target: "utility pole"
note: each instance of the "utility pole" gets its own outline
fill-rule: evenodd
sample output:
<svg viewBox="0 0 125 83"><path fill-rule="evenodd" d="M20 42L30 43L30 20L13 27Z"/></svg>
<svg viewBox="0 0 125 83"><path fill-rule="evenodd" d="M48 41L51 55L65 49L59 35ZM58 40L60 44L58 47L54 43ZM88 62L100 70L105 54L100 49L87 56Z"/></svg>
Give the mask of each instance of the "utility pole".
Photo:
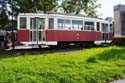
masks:
<svg viewBox="0 0 125 83"><path fill-rule="evenodd" d="M13 17L14 19L13 14L13 0L11 0L12 6L12 47L13 51L15 48L15 44L14 46L15 42L14 31L13 23L14 25L13 21Z"/></svg>

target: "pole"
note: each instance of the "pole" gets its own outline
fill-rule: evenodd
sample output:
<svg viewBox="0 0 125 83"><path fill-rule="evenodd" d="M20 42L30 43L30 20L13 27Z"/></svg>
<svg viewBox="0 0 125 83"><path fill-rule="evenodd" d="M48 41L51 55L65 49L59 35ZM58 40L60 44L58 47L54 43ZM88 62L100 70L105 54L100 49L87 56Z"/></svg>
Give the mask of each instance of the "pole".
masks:
<svg viewBox="0 0 125 83"><path fill-rule="evenodd" d="M105 43L106 45L107 35L106 30L107 26L108 25L104 24L105 32L104 37L105 35Z"/></svg>
<svg viewBox="0 0 125 83"><path fill-rule="evenodd" d="M15 48L15 44L14 46L15 42L14 32L13 23L13 0L11 0L12 6L12 48L14 51Z"/></svg>

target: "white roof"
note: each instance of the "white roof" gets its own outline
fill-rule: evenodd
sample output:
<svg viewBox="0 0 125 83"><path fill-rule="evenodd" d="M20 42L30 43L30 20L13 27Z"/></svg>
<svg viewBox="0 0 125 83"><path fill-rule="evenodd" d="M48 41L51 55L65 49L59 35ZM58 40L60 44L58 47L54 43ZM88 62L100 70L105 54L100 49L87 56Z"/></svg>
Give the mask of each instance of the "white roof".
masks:
<svg viewBox="0 0 125 83"><path fill-rule="evenodd" d="M81 19L82 20L83 19L88 20L92 21L90 20L94 21L98 21L106 23L108 23L110 22L102 19L101 19L93 17L81 15L70 14L56 13L51 13L51 12L46 14L39 12L37 13L19 13L18 17L19 16L28 16L39 17L44 16L49 18L52 17L50 18L55 17L59 17L57 18L61 17L60 18L70 19L74 18L77 19Z"/></svg>

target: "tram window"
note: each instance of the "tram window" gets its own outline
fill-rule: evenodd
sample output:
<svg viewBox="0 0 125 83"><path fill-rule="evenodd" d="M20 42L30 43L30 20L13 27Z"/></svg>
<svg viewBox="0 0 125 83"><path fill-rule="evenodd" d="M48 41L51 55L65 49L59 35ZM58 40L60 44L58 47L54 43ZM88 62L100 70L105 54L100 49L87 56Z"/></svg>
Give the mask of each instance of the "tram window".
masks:
<svg viewBox="0 0 125 83"><path fill-rule="evenodd" d="M32 31L30 31L30 41L32 41Z"/></svg>
<svg viewBox="0 0 125 83"><path fill-rule="evenodd" d="M40 30L39 32L39 41L43 40L42 39L42 34L41 36L42 32Z"/></svg>
<svg viewBox="0 0 125 83"><path fill-rule="evenodd" d="M70 20L64 20L64 29L66 30L70 29L71 24L70 26Z"/></svg>
<svg viewBox="0 0 125 83"><path fill-rule="evenodd" d="M58 19L58 29L62 29L66 30L70 29L71 24L70 26L70 20L64 19Z"/></svg>
<svg viewBox="0 0 125 83"><path fill-rule="evenodd" d="M38 28L41 29L45 29L45 18L41 18L40 17L39 22Z"/></svg>
<svg viewBox="0 0 125 83"><path fill-rule="evenodd" d="M109 29L108 24L104 25L106 26L106 32L110 32L108 30L108 27Z"/></svg>
<svg viewBox="0 0 125 83"><path fill-rule="evenodd" d="M63 23L65 23L63 21L65 20L62 19L58 19L58 29L63 29L64 25Z"/></svg>
<svg viewBox="0 0 125 83"><path fill-rule="evenodd" d="M108 40L108 33L102 33L102 40Z"/></svg>
<svg viewBox="0 0 125 83"><path fill-rule="evenodd" d="M100 31L100 24L101 23L97 22L97 31Z"/></svg>
<svg viewBox="0 0 125 83"><path fill-rule="evenodd" d="M72 29L76 30L80 30L83 29L83 21L77 20L72 20Z"/></svg>
<svg viewBox="0 0 125 83"><path fill-rule="evenodd" d="M113 32L113 26L114 25L110 24L110 32Z"/></svg>
<svg viewBox="0 0 125 83"><path fill-rule="evenodd" d="M36 19L34 18L30 18L30 29L36 29L36 25L35 27L36 23Z"/></svg>
<svg viewBox="0 0 125 83"><path fill-rule="evenodd" d="M108 32L108 24L106 24L102 23L102 32Z"/></svg>
<svg viewBox="0 0 125 83"><path fill-rule="evenodd" d="M20 28L25 29L26 27L26 17L20 17Z"/></svg>
<svg viewBox="0 0 125 83"><path fill-rule="evenodd" d="M37 31L33 31L32 35L33 37L33 41L36 42L37 40Z"/></svg>
<svg viewBox="0 0 125 83"><path fill-rule="evenodd" d="M94 22L87 22L86 20L85 24L85 28L84 26L85 30L94 30Z"/></svg>
<svg viewBox="0 0 125 83"><path fill-rule="evenodd" d="M4 41L4 36L0 36L0 41Z"/></svg>
<svg viewBox="0 0 125 83"><path fill-rule="evenodd" d="M105 32L105 28L104 23L101 24L102 30L102 32Z"/></svg>
<svg viewBox="0 0 125 83"><path fill-rule="evenodd" d="M53 18L49 18L49 29L54 29L54 19Z"/></svg>

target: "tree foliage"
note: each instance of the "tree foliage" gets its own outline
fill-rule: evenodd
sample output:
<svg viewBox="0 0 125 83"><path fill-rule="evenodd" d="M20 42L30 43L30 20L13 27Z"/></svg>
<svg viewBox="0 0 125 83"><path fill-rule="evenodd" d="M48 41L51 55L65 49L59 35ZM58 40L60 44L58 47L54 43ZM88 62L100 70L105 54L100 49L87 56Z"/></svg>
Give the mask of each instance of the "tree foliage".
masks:
<svg viewBox="0 0 125 83"><path fill-rule="evenodd" d="M98 1L96 0L62 0L62 2L60 6L59 3L60 5L60 0L0 0L0 17L1 15L0 22L0 27L1 25L0 29L1 27L5 27L7 25L9 18L8 20L8 16L14 16L16 19L16 17L18 14L19 13L36 13L38 11L44 11L42 12L47 13L49 11L57 11L59 7L63 8L65 14L66 13L71 13L78 14L82 11L80 10L84 10L85 13L90 16L96 16L96 8L100 7L100 4L95 3ZM9 6L9 9L6 7Z"/></svg>
<svg viewBox="0 0 125 83"><path fill-rule="evenodd" d="M97 0L64 0L61 5L60 7L62 7L64 11L64 13L73 13L78 14L82 11L80 10L84 10L85 13L89 16L96 16L96 11L97 13L96 9L101 6L99 5L101 4L97 4Z"/></svg>
<svg viewBox="0 0 125 83"><path fill-rule="evenodd" d="M92 16L97 17L97 13L98 11L96 9L101 7L101 4L97 4L97 0L90 0L90 4L89 2L87 6L84 10L85 12L88 16Z"/></svg>
<svg viewBox="0 0 125 83"><path fill-rule="evenodd" d="M0 0L0 29L4 29L7 25L9 21L8 22L9 18L8 20L8 15L9 11L7 9L7 2L8 4L7 0Z"/></svg>
<svg viewBox="0 0 125 83"><path fill-rule="evenodd" d="M6 13L4 10L2 10L0 16L0 29L4 29L7 25L9 23L7 14Z"/></svg>
<svg viewBox="0 0 125 83"><path fill-rule="evenodd" d="M48 11L50 11L54 9L58 4L57 5L57 0L13 0L13 3L12 1L8 2L11 4L11 9L16 12L14 13L17 15L19 13L36 13L38 11L43 11L45 13Z"/></svg>

